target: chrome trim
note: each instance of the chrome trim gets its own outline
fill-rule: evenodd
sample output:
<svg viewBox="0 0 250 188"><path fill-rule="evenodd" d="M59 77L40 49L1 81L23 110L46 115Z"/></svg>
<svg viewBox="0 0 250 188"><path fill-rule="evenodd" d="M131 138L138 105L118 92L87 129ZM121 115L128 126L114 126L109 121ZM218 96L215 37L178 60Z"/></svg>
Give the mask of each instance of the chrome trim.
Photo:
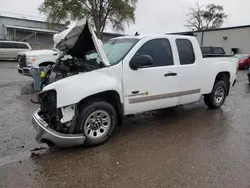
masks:
<svg viewBox="0 0 250 188"><path fill-rule="evenodd" d="M19 64L17 67L19 74L21 74L26 76L32 76L32 74L31 74L31 68L30 67L23 67L23 68L20 68ZM30 73L26 74L24 70L27 70ZM21 71L19 72L19 71ZM20 72L21 72L21 73Z"/></svg>
<svg viewBox="0 0 250 188"><path fill-rule="evenodd" d="M35 129L37 133L36 137L36 141L39 143L43 142L44 141L49 141L55 144L56 146L61 147L70 147L74 146L81 145L84 143L85 138L86 137L81 134L63 134L56 131L50 128L48 124L39 116L40 109L33 114L33 120L32 122Z"/></svg>
<svg viewBox="0 0 250 188"><path fill-rule="evenodd" d="M201 89L192 89L194 90L190 90L178 92L169 93L157 95L148 96L144 97L130 98L129 100L129 104L144 102L155 100L170 98L175 97L179 97L181 96L193 94L200 93Z"/></svg>

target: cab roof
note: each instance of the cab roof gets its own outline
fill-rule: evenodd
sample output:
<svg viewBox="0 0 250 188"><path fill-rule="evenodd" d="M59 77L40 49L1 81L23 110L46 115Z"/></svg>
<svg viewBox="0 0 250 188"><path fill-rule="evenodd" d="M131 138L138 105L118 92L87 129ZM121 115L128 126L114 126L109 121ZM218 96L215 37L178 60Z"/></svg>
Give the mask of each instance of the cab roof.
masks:
<svg viewBox="0 0 250 188"><path fill-rule="evenodd" d="M179 38L190 39L195 37L190 36L178 35L160 34L146 34L142 35L130 35L113 38L116 39L138 39L140 40L144 38L151 37L160 37L158 38L162 37L172 38L176 39L174 38Z"/></svg>

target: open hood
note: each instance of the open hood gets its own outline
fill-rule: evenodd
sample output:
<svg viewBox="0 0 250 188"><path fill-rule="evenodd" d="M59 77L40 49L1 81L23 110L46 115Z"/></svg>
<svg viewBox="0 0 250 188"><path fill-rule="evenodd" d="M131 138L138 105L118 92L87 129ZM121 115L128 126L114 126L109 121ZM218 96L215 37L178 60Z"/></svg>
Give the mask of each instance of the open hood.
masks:
<svg viewBox="0 0 250 188"><path fill-rule="evenodd" d="M96 49L100 59L106 66L110 65L107 57L102 47L103 45L102 41L97 38L95 33L93 30L89 21L85 19L82 19L72 26L70 26L65 30L58 34L55 34L53 40L54 38L55 47L73 57L84 58L87 52Z"/></svg>

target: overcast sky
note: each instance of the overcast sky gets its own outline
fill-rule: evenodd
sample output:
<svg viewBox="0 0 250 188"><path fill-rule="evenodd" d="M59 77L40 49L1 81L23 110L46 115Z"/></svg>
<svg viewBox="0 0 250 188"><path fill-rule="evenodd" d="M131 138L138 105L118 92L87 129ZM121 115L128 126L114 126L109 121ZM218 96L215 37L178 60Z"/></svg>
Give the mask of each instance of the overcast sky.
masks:
<svg viewBox="0 0 250 188"><path fill-rule="evenodd" d="M125 33L130 34L135 33L133 32L138 31L141 33L155 33L176 32L188 30L184 26L187 16L186 16L189 11L189 7L193 6L195 1L197 0L139 0L136 12L136 21L135 25L130 25L130 27L126 29ZM250 4L250 0L236 0L238 1L230 0L200 0L199 2L202 4L212 3L220 4L224 6L225 12L230 17L225 21L224 26L228 26L245 25L250 24L249 8ZM10 12L35 16L41 16L36 8L44 1L42 0L0 0L0 11ZM109 28L108 31L112 31Z"/></svg>

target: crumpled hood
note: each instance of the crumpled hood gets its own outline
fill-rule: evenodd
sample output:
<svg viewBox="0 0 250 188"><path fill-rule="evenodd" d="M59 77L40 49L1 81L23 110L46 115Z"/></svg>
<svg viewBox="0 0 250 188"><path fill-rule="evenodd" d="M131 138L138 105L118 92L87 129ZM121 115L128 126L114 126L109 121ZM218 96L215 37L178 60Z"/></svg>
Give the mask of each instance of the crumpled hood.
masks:
<svg viewBox="0 0 250 188"><path fill-rule="evenodd" d="M43 91L52 90L54 90L53 89L57 91L57 108L77 103L81 100L87 97L97 93L109 90L113 90L119 88L121 89L121 83L118 83L117 79L116 79L112 70L107 67L107 68L100 69L98 70L80 74L68 77L57 81L50 84L45 87L44 87Z"/></svg>
<svg viewBox="0 0 250 188"><path fill-rule="evenodd" d="M47 55L51 55L58 54L58 52L53 50L33 50L31 51L27 51L18 53L18 55L22 55L25 54L27 56L32 56Z"/></svg>
<svg viewBox="0 0 250 188"><path fill-rule="evenodd" d="M102 47L102 41L97 38L95 33L89 21L85 19L82 19L75 24L69 27L65 30L58 34L55 34L53 38L55 45L56 48L73 57L85 59L85 55L89 52L96 49L100 59L104 64L108 66L109 62L107 57Z"/></svg>

